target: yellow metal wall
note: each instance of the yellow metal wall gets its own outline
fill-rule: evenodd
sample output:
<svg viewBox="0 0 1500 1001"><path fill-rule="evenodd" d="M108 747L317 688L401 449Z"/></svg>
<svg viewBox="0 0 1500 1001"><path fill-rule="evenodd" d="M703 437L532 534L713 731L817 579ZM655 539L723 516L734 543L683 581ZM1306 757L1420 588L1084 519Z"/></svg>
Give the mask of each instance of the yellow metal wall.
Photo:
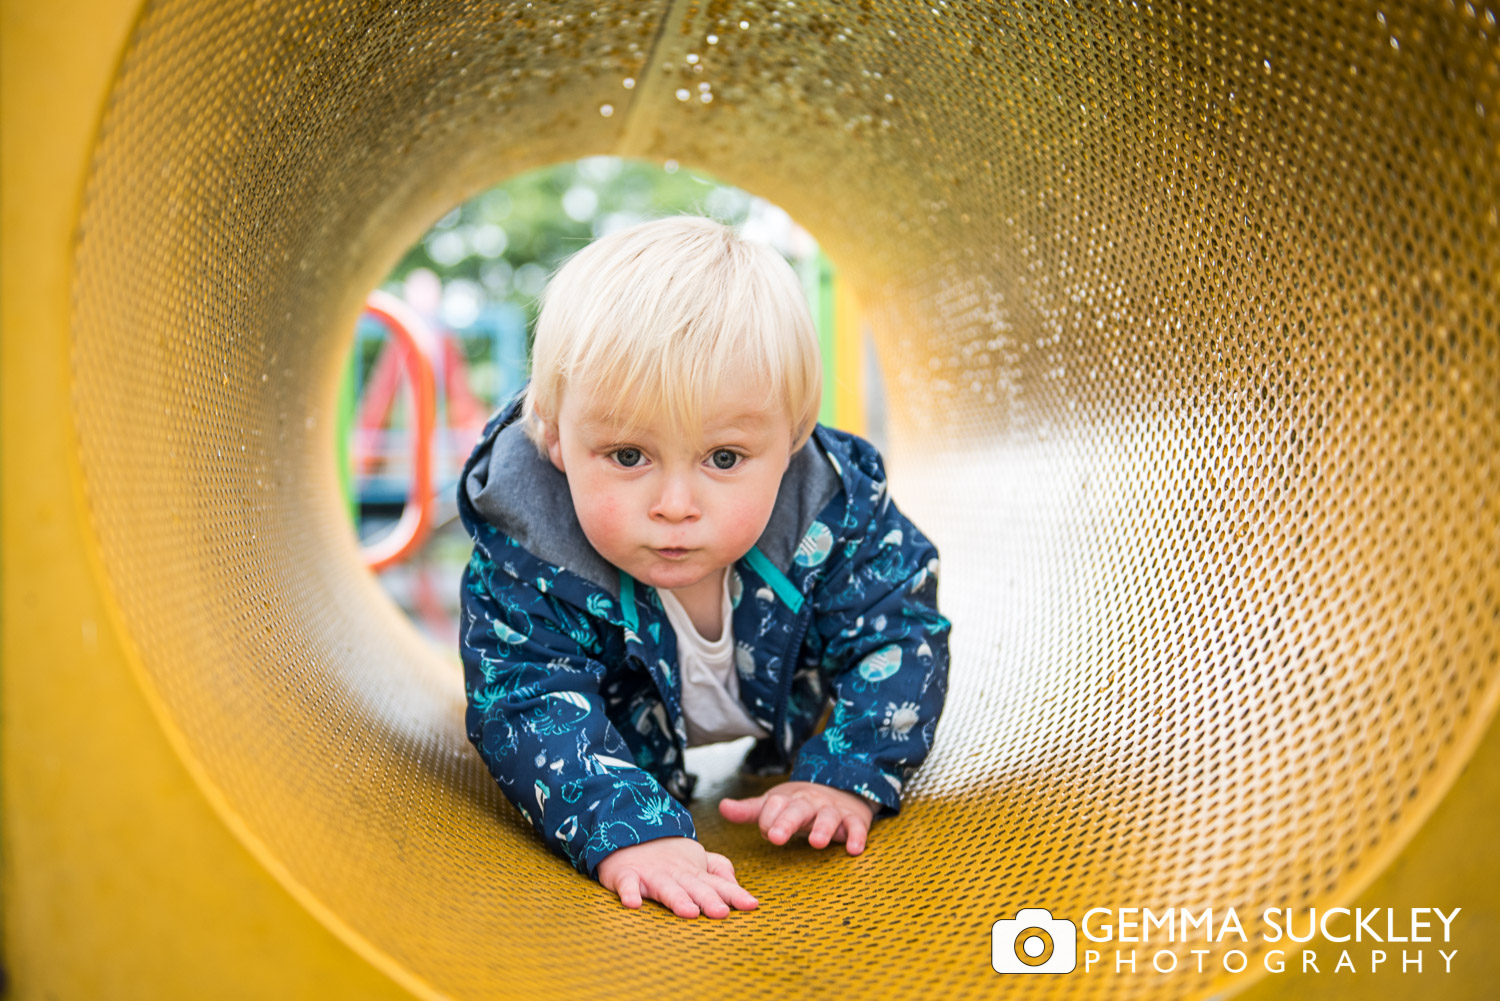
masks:
<svg viewBox="0 0 1500 1001"><path fill-rule="evenodd" d="M297 902L230 832L170 746L129 668L85 557L87 527L80 512L67 366L72 244L92 144L109 85L137 12L135 3L95 0L38 4L6 1L3 25L3 341L3 566L4 961L16 999L367 998L410 996L362 960Z"/></svg>

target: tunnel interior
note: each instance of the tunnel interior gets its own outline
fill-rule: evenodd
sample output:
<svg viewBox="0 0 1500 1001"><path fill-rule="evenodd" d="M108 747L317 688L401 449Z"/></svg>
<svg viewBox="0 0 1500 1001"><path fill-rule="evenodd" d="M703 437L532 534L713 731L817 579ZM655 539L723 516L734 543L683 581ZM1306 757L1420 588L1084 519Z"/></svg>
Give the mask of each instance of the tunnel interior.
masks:
<svg viewBox="0 0 1500 1001"><path fill-rule="evenodd" d="M897 999L980 985L992 973L970 953L995 920L1036 899L1065 914L1110 901L1216 907L1345 900L1385 868L1448 790L1491 724L1500 659L1500 539L1493 487L1500 426L1500 61L1494 12L1468 4L1241 3L1232 10L1145 4L723 2L354 4L339 0L239 4L161 0L141 12L101 124L76 245L71 356L77 440L100 558L141 679L174 742L224 819L292 892L373 963L419 993L474 997L506 988L597 993L622 982L686 990L706 976L749 988L766 972L755 951L797 936L799 989L879 990ZM942 607L954 623L948 709L902 812L857 860L775 848L721 821L709 799L692 808L704 843L731 856L764 905L754 919L705 928L629 912L546 851L501 795L463 735L462 676L424 645L364 569L337 495L331 432L337 384L363 298L411 242L453 205L511 175L558 160L608 153L690 165L777 202L809 229L847 277L878 345L889 400L892 495L942 552ZM1204 983L1187 975L1110 983L1111 996L1196 997ZM850 951L901 957L897 983L886 963L848 963ZM1099 993L1101 981L1053 982L1041 992Z"/></svg>

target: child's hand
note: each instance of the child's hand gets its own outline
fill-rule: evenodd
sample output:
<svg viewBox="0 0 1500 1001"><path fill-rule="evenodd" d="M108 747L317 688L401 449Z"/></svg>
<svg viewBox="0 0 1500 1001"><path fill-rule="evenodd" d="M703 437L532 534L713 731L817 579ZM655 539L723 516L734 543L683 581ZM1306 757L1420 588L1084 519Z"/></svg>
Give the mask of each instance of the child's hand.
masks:
<svg viewBox="0 0 1500 1001"><path fill-rule="evenodd" d="M811 824L808 840L812 847L822 849L832 841L846 842L846 851L852 855L860 854L864 849L869 828L874 816L874 805L865 797L817 783L798 781L781 782L763 795L745 799L720 799L719 806L721 815L731 822L742 823L758 820L761 833L774 844L782 844Z"/></svg>
<svg viewBox="0 0 1500 1001"><path fill-rule="evenodd" d="M743 910L755 909L758 901L737 883L732 863L723 855L706 851L697 840L683 837L664 837L619 849L606 856L595 869L602 886L616 893L627 908L640 908L643 898L658 900L680 917L693 918L701 912L711 918L725 918L733 906Z"/></svg>

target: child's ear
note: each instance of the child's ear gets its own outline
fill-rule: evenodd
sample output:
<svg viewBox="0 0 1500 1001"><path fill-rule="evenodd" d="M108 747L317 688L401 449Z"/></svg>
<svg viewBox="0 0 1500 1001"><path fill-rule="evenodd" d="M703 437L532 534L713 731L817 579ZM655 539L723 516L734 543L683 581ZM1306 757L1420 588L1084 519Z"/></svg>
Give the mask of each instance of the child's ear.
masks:
<svg viewBox="0 0 1500 1001"><path fill-rule="evenodd" d="M553 465L560 471L565 473L565 470L557 427L555 423L544 424L543 434L548 455Z"/></svg>

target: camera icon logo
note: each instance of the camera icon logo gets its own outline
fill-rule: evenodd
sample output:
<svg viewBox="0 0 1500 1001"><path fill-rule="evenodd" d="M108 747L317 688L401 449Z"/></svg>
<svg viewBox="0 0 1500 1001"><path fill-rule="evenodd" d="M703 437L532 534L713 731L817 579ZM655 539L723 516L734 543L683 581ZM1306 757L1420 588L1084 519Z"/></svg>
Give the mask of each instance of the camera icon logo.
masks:
<svg viewBox="0 0 1500 1001"><path fill-rule="evenodd" d="M1019 911L1014 919L998 919L992 926L992 966L997 973L1034 973L1057 974L1074 972L1077 964L1077 927L1071 920L1053 918L1049 910L1042 908L1024 908Z"/></svg>

